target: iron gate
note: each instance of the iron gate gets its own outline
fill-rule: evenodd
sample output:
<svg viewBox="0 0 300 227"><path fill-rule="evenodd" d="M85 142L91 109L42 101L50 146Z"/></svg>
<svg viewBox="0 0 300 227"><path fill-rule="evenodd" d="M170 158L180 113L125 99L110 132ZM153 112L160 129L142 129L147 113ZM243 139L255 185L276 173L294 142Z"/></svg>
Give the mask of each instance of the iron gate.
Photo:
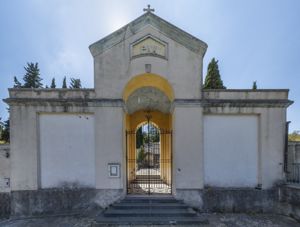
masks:
<svg viewBox="0 0 300 227"><path fill-rule="evenodd" d="M126 131L126 137L127 181L127 194L172 194L172 176L171 172L172 168L172 131L157 128L154 124L149 121L133 131Z"/></svg>

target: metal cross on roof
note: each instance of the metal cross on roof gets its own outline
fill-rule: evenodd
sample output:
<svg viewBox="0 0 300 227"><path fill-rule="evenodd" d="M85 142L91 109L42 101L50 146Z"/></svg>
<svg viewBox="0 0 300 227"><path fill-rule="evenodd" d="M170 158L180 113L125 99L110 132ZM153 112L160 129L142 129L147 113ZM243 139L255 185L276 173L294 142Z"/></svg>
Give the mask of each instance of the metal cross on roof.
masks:
<svg viewBox="0 0 300 227"><path fill-rule="evenodd" d="M151 8L149 3L147 6L147 8L145 8L142 10L148 13L154 12L156 10L152 9Z"/></svg>

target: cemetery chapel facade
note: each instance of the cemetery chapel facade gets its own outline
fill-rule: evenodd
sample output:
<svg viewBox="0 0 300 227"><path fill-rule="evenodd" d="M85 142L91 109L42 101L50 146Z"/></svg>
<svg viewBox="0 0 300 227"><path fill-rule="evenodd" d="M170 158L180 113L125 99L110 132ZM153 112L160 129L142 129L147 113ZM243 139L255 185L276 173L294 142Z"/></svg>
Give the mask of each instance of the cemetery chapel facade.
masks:
<svg viewBox="0 0 300 227"><path fill-rule="evenodd" d="M286 109L292 103L288 99L288 90L281 89L265 90L202 90L203 78L203 60L207 47L206 43L169 23L148 10L145 14L113 33L89 46L94 62L94 89L9 89L9 97L5 101L10 105L11 133L11 191L14 204L22 204L28 196L34 198L44 191L54 190L54 194L66 189L75 189L85 194L85 202L93 202L104 207L127 195L172 195L200 208L205 206L207 188L219 189L220 196L227 194L229 189L260 193L268 191L285 178L283 168L284 160ZM20 207L16 205L13 209L17 212Z"/></svg>

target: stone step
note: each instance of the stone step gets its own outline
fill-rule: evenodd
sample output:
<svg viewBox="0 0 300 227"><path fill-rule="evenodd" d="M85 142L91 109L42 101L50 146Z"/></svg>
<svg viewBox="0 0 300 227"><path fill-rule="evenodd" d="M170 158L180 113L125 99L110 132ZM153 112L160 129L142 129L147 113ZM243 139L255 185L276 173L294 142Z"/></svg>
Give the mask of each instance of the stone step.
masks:
<svg viewBox="0 0 300 227"><path fill-rule="evenodd" d="M162 177L159 175L153 175L149 174L151 175L136 175L136 177L137 179L142 178L156 178L160 179Z"/></svg>
<svg viewBox="0 0 300 227"><path fill-rule="evenodd" d="M188 206L182 203L151 203L153 204L145 203L126 203L122 202L124 203L116 203L112 205L113 208L120 209L155 209L159 208L166 209L187 209L188 207Z"/></svg>
<svg viewBox="0 0 300 227"><path fill-rule="evenodd" d="M149 210L143 209L132 209L128 210L122 209L116 209L112 208L105 211L103 214L104 217L194 217L198 214L197 213L191 209L147 209Z"/></svg>
<svg viewBox="0 0 300 227"><path fill-rule="evenodd" d="M117 218L103 217L100 216L96 218L95 222L92 226L96 227L100 226L104 226L135 225L187 225L205 225L209 224L208 219L203 217L163 217L165 218L159 217L121 217Z"/></svg>
<svg viewBox="0 0 300 227"><path fill-rule="evenodd" d="M145 181L146 182L165 182L161 179L157 179L149 178L137 178L139 179L135 179L131 181L130 182L130 183L135 182L141 182Z"/></svg>
<svg viewBox="0 0 300 227"><path fill-rule="evenodd" d="M134 179L133 178L133 182L135 180L164 180L159 177L138 177Z"/></svg>
<svg viewBox="0 0 300 227"><path fill-rule="evenodd" d="M171 196L167 196L159 197L161 196L155 197L150 197L152 196L146 197L129 197L129 196L122 200L122 203L183 203L183 200L177 200Z"/></svg>
<svg viewBox="0 0 300 227"><path fill-rule="evenodd" d="M135 185L146 184L146 185L150 184L151 186L154 185L166 185L166 183L164 181L160 180L135 180L131 182L130 181L130 185L135 184Z"/></svg>
<svg viewBox="0 0 300 227"><path fill-rule="evenodd" d="M185 204L184 204L182 200L177 200L172 196L165 195L167 196L128 196L123 200L114 204L97 217L94 226L106 226L133 225L170 225L191 224L196 225L207 224L208 220L199 216L199 214Z"/></svg>

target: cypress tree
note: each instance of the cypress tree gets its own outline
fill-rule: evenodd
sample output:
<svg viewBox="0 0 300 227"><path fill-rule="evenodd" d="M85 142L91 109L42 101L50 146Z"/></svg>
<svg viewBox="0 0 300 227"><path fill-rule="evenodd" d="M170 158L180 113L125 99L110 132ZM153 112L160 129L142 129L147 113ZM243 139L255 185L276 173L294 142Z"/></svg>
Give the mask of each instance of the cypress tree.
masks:
<svg viewBox="0 0 300 227"><path fill-rule="evenodd" d="M51 84L50 88L56 88L55 78L53 78Z"/></svg>
<svg viewBox="0 0 300 227"><path fill-rule="evenodd" d="M143 136L142 127L140 127L136 132L136 148L139 149L143 144Z"/></svg>
<svg viewBox="0 0 300 227"><path fill-rule="evenodd" d="M252 87L253 90L257 90L257 83L258 82L254 81Z"/></svg>
<svg viewBox="0 0 300 227"><path fill-rule="evenodd" d="M64 77L63 82L62 88L67 88L66 77Z"/></svg>
<svg viewBox="0 0 300 227"><path fill-rule="evenodd" d="M206 78L205 77L204 89L226 89L226 88L223 84L218 67L218 61L214 60L216 59L214 57L209 64L208 66Z"/></svg>
<svg viewBox="0 0 300 227"><path fill-rule="evenodd" d="M38 63L27 63L27 66L25 67L24 68L26 72L23 78L24 82L24 88L42 88L42 84L43 85L41 82L42 80L40 76L40 71L38 67Z"/></svg>

